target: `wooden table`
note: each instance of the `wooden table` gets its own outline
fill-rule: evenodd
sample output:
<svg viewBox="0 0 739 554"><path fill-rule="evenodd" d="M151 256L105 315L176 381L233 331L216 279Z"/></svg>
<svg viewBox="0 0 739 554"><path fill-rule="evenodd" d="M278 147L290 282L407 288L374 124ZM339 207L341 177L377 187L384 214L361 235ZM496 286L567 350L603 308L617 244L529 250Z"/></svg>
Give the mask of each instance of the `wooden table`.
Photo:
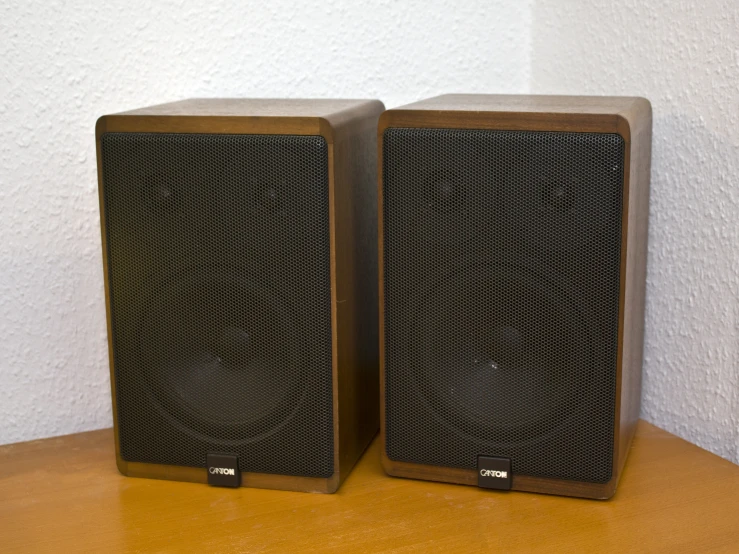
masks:
<svg viewBox="0 0 739 554"><path fill-rule="evenodd" d="M379 445L376 441L335 496L250 489L224 489L195 484L127 478L116 473L111 429L0 447L0 552L25 551L57 552L178 551L203 552L394 552L464 551L472 553L519 550L613 552L739 552L739 467L642 421L616 497L607 502L511 492L501 493L469 487L388 478L379 465Z"/></svg>

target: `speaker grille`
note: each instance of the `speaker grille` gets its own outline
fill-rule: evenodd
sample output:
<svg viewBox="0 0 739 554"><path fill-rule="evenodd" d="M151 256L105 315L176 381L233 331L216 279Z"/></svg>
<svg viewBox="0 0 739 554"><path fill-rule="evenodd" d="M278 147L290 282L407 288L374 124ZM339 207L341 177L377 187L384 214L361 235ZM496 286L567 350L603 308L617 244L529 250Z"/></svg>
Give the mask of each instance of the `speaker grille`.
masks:
<svg viewBox="0 0 739 554"><path fill-rule="evenodd" d="M602 483L612 477L619 303L624 141L615 134L390 128L383 135L383 172L386 449L392 460L439 466L475 469L477 454L511 457L513 474Z"/></svg>
<svg viewBox="0 0 739 554"><path fill-rule="evenodd" d="M332 364L328 174L328 146L322 137L304 136L109 133L102 137L103 186L116 396L121 455L127 461L206 467L206 452L237 453L241 471L327 478L333 474Z"/></svg>

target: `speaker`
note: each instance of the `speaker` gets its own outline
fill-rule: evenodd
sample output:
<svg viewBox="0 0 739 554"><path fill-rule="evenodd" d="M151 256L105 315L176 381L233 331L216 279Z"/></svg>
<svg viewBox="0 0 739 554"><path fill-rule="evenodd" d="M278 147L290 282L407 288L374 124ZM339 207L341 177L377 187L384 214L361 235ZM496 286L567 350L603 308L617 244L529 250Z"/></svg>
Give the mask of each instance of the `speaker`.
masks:
<svg viewBox="0 0 739 554"><path fill-rule="evenodd" d="M117 465L124 475L218 484L319 492L335 492L379 428L377 267L376 130L383 104L372 100L305 100L193 99L99 118L96 129L103 254Z"/></svg>
<svg viewBox="0 0 739 554"><path fill-rule="evenodd" d="M594 498L612 497L632 440L640 407L651 139L651 105L643 98L467 95L446 95L384 112L379 121L379 194L381 425L383 465L390 475L480 486Z"/></svg>

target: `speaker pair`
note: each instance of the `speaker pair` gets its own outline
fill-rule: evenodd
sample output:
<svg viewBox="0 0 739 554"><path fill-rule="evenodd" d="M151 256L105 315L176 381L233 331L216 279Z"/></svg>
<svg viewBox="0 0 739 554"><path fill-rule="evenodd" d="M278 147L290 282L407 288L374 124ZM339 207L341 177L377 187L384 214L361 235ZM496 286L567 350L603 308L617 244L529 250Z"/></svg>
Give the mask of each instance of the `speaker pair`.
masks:
<svg viewBox="0 0 739 554"><path fill-rule="evenodd" d="M191 100L102 117L97 124L98 165L117 464L125 475L317 492L335 492L380 427L384 468L391 475L512 489L602 498L612 495L638 418L642 343L651 121L649 102L634 98L540 97L451 95L387 111L378 100Z"/></svg>

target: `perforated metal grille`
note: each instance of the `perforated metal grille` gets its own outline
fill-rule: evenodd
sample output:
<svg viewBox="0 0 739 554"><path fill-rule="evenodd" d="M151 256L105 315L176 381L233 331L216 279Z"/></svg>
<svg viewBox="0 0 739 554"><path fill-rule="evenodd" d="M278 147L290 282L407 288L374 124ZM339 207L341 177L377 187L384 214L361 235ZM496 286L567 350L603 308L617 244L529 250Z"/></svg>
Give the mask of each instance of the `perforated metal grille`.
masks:
<svg viewBox="0 0 739 554"><path fill-rule="evenodd" d="M321 136L213 135L112 133L102 136L103 182L115 378L121 455L129 461L205 467L207 451L237 453L241 471L320 477L333 475L332 378L327 144Z"/></svg>
<svg viewBox="0 0 739 554"><path fill-rule="evenodd" d="M475 468L478 454L511 457L513 474L607 483L612 473L620 267L624 145L620 136L608 134L421 129L387 129L384 134L384 281L386 412L386 447L390 459L438 466Z"/></svg>

